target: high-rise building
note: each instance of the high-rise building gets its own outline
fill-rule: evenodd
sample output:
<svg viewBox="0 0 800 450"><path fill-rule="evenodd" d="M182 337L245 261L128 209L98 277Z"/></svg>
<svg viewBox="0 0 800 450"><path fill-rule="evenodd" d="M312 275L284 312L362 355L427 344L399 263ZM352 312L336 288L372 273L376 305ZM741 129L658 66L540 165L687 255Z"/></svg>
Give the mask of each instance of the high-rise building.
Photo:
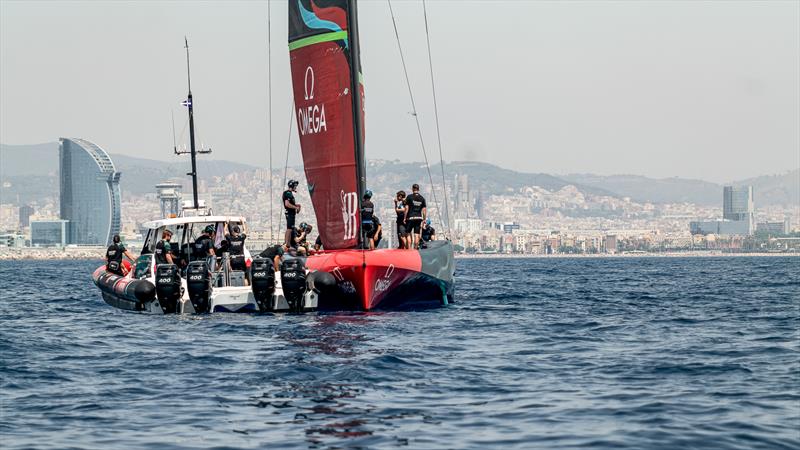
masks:
<svg viewBox="0 0 800 450"><path fill-rule="evenodd" d="M60 218L69 221L67 243L85 245L109 245L114 234L120 233L121 224L119 179L121 174L116 169L108 154L98 146L84 139L72 138L59 138L60 206Z"/></svg>
<svg viewBox="0 0 800 450"><path fill-rule="evenodd" d="M754 213L753 194L752 186L725 186L723 193L723 219L734 221L752 221Z"/></svg>
<svg viewBox="0 0 800 450"><path fill-rule="evenodd" d="M697 234L742 235L740 236L752 235L754 230L754 212L753 193L752 186L725 186L723 192L723 221L696 221L690 222L690 230L691 234Z"/></svg>
<svg viewBox="0 0 800 450"><path fill-rule="evenodd" d="M166 181L156 185L161 212L161 217L175 217L179 216L181 211L182 185L180 182L172 181Z"/></svg>
<svg viewBox="0 0 800 450"><path fill-rule="evenodd" d="M19 218L20 228L26 228L30 226L30 216L33 215L34 211L33 207L29 205L24 205L19 207Z"/></svg>

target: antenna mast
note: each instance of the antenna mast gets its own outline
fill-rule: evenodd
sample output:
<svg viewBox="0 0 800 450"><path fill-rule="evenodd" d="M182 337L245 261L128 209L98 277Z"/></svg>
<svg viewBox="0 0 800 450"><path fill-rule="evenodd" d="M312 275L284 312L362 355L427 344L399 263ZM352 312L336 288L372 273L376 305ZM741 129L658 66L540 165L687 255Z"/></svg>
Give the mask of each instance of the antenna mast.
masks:
<svg viewBox="0 0 800 450"><path fill-rule="evenodd" d="M204 154L211 153L211 149L205 150L196 150L195 145L194 123L193 116L193 99L191 89L189 53L188 38L185 37L185 44L187 64L188 98L182 104L188 108L190 139L190 152L180 151L175 148L175 154L183 154L190 153L191 157L192 171L186 174L192 176L193 190L193 194L194 210L199 209L196 161L196 153Z"/></svg>

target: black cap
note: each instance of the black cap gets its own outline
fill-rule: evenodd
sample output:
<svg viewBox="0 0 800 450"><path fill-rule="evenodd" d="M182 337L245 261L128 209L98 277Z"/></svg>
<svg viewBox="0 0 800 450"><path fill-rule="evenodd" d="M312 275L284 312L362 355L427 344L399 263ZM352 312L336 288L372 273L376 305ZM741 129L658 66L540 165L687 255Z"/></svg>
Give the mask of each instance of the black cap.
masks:
<svg viewBox="0 0 800 450"><path fill-rule="evenodd" d="M114 243L119 243L121 240L119 234L115 234L112 239Z"/></svg>

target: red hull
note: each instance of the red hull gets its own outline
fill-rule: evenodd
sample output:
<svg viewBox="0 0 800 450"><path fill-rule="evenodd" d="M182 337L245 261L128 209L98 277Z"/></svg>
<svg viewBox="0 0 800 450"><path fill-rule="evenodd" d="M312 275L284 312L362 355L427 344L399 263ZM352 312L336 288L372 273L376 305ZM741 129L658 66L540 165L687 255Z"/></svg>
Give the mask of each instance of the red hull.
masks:
<svg viewBox="0 0 800 450"><path fill-rule="evenodd" d="M332 309L360 309L366 311L391 306L400 306L404 303L421 300L436 301L446 304L452 295L454 269L452 247L448 241L441 241L432 245L430 249L420 250L381 249L368 251L356 250L337 250L310 256L305 263L309 269L330 272L336 279L339 291L334 302L327 302Z"/></svg>

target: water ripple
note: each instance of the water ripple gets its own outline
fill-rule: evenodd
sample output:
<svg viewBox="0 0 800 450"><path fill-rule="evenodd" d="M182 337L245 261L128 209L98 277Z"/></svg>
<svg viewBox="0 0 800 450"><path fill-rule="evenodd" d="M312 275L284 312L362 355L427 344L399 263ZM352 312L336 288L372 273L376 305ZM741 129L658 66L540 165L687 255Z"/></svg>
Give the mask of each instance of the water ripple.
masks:
<svg viewBox="0 0 800 450"><path fill-rule="evenodd" d="M96 262L0 262L0 436L4 448L75 449L314 448L520 448L638 448L800 449L800 288L798 259L771 258L673 259L459 260L457 302L449 307L425 311L289 315L152 316L116 310L102 301L89 280Z"/></svg>

